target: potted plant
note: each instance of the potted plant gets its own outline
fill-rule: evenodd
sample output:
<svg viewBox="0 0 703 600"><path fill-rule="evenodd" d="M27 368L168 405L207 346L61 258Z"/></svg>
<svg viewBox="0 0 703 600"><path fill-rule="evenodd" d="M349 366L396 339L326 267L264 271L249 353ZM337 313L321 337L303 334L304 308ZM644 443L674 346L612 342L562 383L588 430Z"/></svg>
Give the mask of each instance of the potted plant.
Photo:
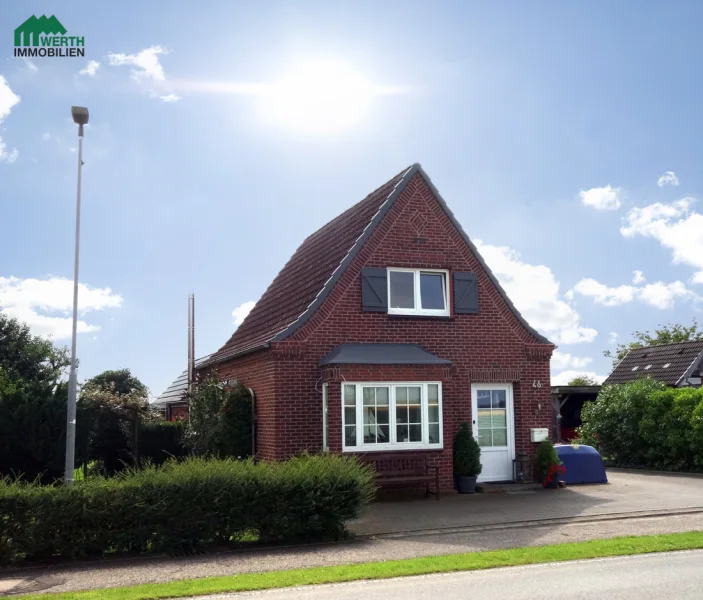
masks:
<svg viewBox="0 0 703 600"><path fill-rule="evenodd" d="M559 458L551 440L545 440L539 444L535 457L535 471L539 480L545 488L557 488L559 483L559 477L566 472L564 465Z"/></svg>
<svg viewBox="0 0 703 600"><path fill-rule="evenodd" d="M454 440L453 451L453 465L456 487L459 493L464 494L470 494L475 492L477 476L481 473L482 467L480 460L480 449L478 444L473 437L470 429L468 423L463 422Z"/></svg>

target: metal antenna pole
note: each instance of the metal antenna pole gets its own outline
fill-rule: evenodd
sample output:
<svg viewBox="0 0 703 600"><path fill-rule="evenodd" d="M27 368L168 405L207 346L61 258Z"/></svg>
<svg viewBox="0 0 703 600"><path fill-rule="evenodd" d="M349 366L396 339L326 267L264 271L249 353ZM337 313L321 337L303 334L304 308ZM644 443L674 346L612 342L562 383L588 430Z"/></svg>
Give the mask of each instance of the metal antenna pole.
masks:
<svg viewBox="0 0 703 600"><path fill-rule="evenodd" d="M75 454L76 422L76 404L77 386L76 361L78 302L79 258L80 232L81 197L82 154L83 144L83 126L82 123L79 127L78 152L78 169L76 215L74 275L72 337L67 409L65 483L69 485L73 484L74 478Z"/></svg>

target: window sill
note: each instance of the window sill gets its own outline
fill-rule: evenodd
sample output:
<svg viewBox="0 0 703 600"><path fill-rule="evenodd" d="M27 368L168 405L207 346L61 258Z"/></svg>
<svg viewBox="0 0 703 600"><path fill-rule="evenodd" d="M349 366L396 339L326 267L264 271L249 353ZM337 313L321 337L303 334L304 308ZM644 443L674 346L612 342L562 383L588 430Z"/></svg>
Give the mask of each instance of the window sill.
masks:
<svg viewBox="0 0 703 600"><path fill-rule="evenodd" d="M406 447L394 446L384 446L379 448L362 446L360 447L346 447L342 449L342 453L386 453L397 452L401 453L406 452L439 452L444 450L443 444L436 445L422 445Z"/></svg>
<svg viewBox="0 0 703 600"><path fill-rule="evenodd" d="M392 314L388 313L389 320L421 320L444 321L454 321L456 317L449 315L441 315L436 316L430 315L424 315L416 314L418 315L408 314Z"/></svg>

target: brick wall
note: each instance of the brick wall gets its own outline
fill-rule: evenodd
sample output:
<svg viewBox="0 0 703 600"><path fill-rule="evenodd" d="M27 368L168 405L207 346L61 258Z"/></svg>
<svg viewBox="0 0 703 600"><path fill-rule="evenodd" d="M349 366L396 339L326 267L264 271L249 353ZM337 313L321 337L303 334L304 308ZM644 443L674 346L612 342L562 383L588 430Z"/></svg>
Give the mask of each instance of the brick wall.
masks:
<svg viewBox="0 0 703 600"><path fill-rule="evenodd" d="M257 393L260 416L260 434L267 442L260 446L264 457L283 458L305 449L319 450L322 443L322 382L329 381L330 450L341 450L341 381L413 381L442 380L443 386L444 451L438 454L443 487L451 487L451 441L462 421L471 419L471 382L511 382L514 386L516 452L534 453L534 445L529 440L531 427L550 427L551 419L549 363L553 347L539 342L516 318L449 220L420 175L416 174L313 317L285 341L273 343L270 351L259 353L270 357L260 363L244 357L225 365ZM360 271L363 266L386 267L433 268L476 272L479 279L479 313L474 315L453 315L448 318L401 317L361 311ZM319 360L337 345L348 342L378 342L419 343L432 353L452 361L452 367L365 367L319 368ZM533 381L541 381L541 387L533 387ZM264 368L264 373L255 374L256 368ZM266 421L261 419L262 411L267 411Z"/></svg>

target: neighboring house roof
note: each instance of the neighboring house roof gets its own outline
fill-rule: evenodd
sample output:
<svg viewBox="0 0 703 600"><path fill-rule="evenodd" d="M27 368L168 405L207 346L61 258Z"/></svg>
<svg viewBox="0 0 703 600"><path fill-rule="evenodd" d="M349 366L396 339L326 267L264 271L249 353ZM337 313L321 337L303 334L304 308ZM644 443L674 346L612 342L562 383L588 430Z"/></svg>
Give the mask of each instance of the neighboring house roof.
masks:
<svg viewBox="0 0 703 600"><path fill-rule="evenodd" d="M187 376L187 370L184 370L174 382L160 395L152 402L152 405L163 405L181 402L184 394L187 390L188 385ZM196 369L204 365L212 355L209 355L196 359L194 365Z"/></svg>
<svg viewBox="0 0 703 600"><path fill-rule="evenodd" d="M378 343L349 343L339 345L320 360L320 365L337 364L451 364L450 360L440 358L416 344Z"/></svg>
<svg viewBox="0 0 703 600"><path fill-rule="evenodd" d="M530 327L514 306L428 177L419 164L414 164L397 175L359 202L308 237L297 250L226 344L212 356L208 364L215 364L240 355L267 347L270 342L283 340L304 324L321 304L398 197L416 174L421 175L434 194L454 226L460 233L518 320L541 343L551 343L546 338Z"/></svg>
<svg viewBox="0 0 703 600"><path fill-rule="evenodd" d="M648 376L672 386L676 386L687 378L692 376L694 370L700 363L703 358L703 341L692 341L673 344L650 346L631 350L627 355L617 366L604 382L603 385L609 385L630 382L642 377Z"/></svg>

